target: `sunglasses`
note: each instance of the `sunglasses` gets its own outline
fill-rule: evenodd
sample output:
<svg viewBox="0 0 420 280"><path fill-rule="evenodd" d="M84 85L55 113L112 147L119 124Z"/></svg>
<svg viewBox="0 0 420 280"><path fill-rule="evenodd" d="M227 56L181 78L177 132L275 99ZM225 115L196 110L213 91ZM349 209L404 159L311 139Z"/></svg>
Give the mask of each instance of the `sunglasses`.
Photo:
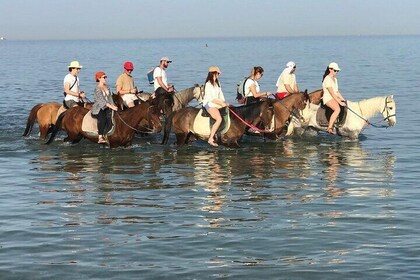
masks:
<svg viewBox="0 0 420 280"><path fill-rule="evenodd" d="M338 70L336 70L332 68L329 69L332 70L337 73L340 71Z"/></svg>
<svg viewBox="0 0 420 280"><path fill-rule="evenodd" d="M106 76L101 77L105 79L108 77Z"/></svg>
<svg viewBox="0 0 420 280"><path fill-rule="evenodd" d="M132 69L126 69L126 71L131 72L134 70Z"/></svg>

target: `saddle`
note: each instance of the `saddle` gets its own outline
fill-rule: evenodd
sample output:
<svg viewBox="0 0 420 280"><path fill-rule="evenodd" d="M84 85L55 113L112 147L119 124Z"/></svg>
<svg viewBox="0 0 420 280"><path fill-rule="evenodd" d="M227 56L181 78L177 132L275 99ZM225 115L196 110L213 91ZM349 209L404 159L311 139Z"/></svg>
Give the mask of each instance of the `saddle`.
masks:
<svg viewBox="0 0 420 280"><path fill-rule="evenodd" d="M316 120L318 124L322 127L328 127L330 118L333 112L333 110L327 106L326 107L323 103L321 105L317 111ZM341 127L345 122L347 114L347 107L341 106L340 104L340 113L336 120L335 125L339 127Z"/></svg>
<svg viewBox="0 0 420 280"><path fill-rule="evenodd" d="M204 107L202 107L198 113L194 121L193 128L194 132L197 134L205 136L209 136L210 134L211 127L214 125L215 121ZM230 127L230 116L228 108L220 108L219 111L222 117L222 122L217 132L217 134L223 134L227 132Z"/></svg>
<svg viewBox="0 0 420 280"><path fill-rule="evenodd" d="M89 135L93 137L98 135L97 119L91 114L91 110L84 117L82 123L82 131ZM115 130L114 112L112 112L112 126L108 131L106 135L109 136L113 134Z"/></svg>

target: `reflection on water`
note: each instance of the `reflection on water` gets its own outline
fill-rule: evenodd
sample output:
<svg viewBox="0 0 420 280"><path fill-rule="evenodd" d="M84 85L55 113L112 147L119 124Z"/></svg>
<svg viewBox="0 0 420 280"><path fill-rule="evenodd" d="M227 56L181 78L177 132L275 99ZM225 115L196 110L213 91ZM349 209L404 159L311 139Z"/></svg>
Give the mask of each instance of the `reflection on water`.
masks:
<svg viewBox="0 0 420 280"><path fill-rule="evenodd" d="M110 253L115 246L125 246L118 242L118 238L135 239L134 243L141 247L151 242L155 246L175 246L177 240L197 240L186 246L185 250L194 250L194 246L212 245L207 250L218 248L203 261L211 268L243 266L263 266L278 261L293 265L304 263L320 264L345 263L355 252L355 248L344 245L330 247L327 240L316 245L321 254L303 255L301 250L281 254L275 258L262 255L258 248L274 240L285 242L298 248L307 237L301 230L312 224L314 235L319 237L332 229L343 230L343 219L390 219L395 215L392 211L374 207L366 210L366 206L356 211L354 207L360 200L373 201L393 196L394 190L394 171L396 158L391 151L376 154L364 148L362 142L330 141L312 139L307 141L266 142L250 144L240 149L215 149L198 146L180 148L151 145L146 148L141 146L129 149L98 149L66 147L55 150L47 150L30 160L30 166L39 173L33 179L40 194L37 198L39 205L52 212L49 223L33 223L40 227L49 225L62 226L68 229L67 235L73 240L82 240L87 227L89 231L104 227L136 225L135 233L115 232L112 236L99 233L95 238L107 247ZM239 235L241 239L252 239L255 232L259 232L261 240L247 247L240 256L230 251L231 244L237 244Z"/></svg>

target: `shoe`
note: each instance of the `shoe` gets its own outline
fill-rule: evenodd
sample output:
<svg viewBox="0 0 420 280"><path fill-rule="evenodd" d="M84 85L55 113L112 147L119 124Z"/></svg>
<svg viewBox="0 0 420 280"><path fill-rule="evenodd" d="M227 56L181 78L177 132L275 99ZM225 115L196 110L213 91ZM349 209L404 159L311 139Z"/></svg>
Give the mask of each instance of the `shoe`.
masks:
<svg viewBox="0 0 420 280"><path fill-rule="evenodd" d="M212 146L216 147L219 145L213 141L208 141L208 143Z"/></svg>
<svg viewBox="0 0 420 280"><path fill-rule="evenodd" d="M99 144L102 144L107 143L107 142L103 136L99 136L98 141Z"/></svg>
<svg viewBox="0 0 420 280"><path fill-rule="evenodd" d="M260 134L260 132L259 131L252 128L251 127L248 131L249 133L256 134Z"/></svg>

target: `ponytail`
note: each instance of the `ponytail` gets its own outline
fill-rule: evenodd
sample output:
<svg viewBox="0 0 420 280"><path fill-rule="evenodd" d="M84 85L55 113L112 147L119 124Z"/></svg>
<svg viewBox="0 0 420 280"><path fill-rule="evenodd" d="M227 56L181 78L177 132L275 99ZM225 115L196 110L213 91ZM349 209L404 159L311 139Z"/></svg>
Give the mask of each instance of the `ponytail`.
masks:
<svg viewBox="0 0 420 280"><path fill-rule="evenodd" d="M325 71L323 76L322 81L322 83L327 75L328 77L330 70L329 72L329 67L327 67Z"/></svg>

